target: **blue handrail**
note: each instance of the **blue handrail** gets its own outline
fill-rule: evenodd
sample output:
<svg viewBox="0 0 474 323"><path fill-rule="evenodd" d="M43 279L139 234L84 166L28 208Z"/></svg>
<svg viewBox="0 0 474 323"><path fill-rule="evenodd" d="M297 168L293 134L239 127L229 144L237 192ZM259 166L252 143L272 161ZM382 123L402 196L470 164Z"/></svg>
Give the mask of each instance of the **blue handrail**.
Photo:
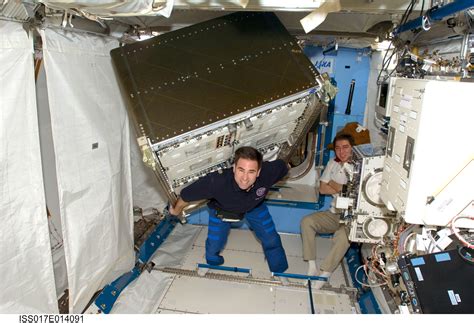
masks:
<svg viewBox="0 0 474 323"><path fill-rule="evenodd" d="M428 19L433 20L440 20L457 12L465 10L474 7L474 0L458 0L438 8L434 8L427 13ZM421 27L423 23L423 16L422 16L410 21L398 27L393 33L395 35L402 33L406 31L415 29Z"/></svg>

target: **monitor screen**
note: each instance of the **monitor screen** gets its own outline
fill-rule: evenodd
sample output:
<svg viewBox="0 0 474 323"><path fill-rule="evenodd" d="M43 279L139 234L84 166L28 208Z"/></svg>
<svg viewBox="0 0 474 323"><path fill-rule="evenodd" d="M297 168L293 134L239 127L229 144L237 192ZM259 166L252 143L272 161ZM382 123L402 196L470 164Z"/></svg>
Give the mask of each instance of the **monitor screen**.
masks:
<svg viewBox="0 0 474 323"><path fill-rule="evenodd" d="M379 85L378 90L376 102L376 112L379 116L388 117L390 116L391 108L390 103L391 105L391 93L393 89L391 89L395 78L393 77L392 77L387 80Z"/></svg>
<svg viewBox="0 0 474 323"><path fill-rule="evenodd" d="M380 85L379 92L379 96L378 105L383 108L386 108L388 93L389 84L387 83L383 83Z"/></svg>

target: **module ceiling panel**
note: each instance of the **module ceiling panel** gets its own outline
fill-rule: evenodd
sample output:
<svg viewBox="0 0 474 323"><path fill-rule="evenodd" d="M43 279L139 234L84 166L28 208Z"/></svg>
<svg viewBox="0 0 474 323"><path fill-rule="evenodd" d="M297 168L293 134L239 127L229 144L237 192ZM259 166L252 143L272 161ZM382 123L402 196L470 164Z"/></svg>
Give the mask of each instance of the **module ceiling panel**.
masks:
<svg viewBox="0 0 474 323"><path fill-rule="evenodd" d="M297 43L273 13L255 12L237 12L113 50L111 54L131 111L139 132L149 138L154 143L159 142L247 111L287 96L307 90L316 86L315 76L319 74Z"/></svg>

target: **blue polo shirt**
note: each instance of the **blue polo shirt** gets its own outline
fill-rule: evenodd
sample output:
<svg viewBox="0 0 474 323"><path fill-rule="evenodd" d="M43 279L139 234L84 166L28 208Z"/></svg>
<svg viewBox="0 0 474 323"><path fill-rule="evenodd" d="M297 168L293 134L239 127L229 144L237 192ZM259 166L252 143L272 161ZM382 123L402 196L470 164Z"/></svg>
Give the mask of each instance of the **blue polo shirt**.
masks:
<svg viewBox="0 0 474 323"><path fill-rule="evenodd" d="M240 189L234 178L233 168L226 169L221 174L217 172L213 172L198 180L182 190L180 196L184 201L189 202L205 199L211 200L207 203L209 207L237 213L245 213L253 209L262 203L271 186L272 186L287 174L288 168L283 160L277 160L270 162L264 162L259 175L251 189L248 191Z"/></svg>

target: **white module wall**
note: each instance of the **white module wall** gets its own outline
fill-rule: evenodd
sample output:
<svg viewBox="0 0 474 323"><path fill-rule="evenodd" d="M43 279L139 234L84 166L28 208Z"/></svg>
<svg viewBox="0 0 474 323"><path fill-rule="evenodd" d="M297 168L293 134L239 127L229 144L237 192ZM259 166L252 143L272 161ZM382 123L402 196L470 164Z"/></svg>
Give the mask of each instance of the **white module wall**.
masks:
<svg viewBox="0 0 474 323"><path fill-rule="evenodd" d="M459 209L447 208L445 212L430 212L429 202L437 198L443 190L474 157L474 148L472 132L474 117L474 106L473 101L474 83L467 83L451 81L418 80L410 79L396 79L391 94L391 116L386 158L382 177L381 198L387 206L399 212L409 224L446 225L454 216L462 211L462 205L469 203L465 194L454 194L446 203L460 204ZM458 192L472 191L470 199L474 196L473 187L457 187ZM474 227L473 221L467 222L463 226Z"/></svg>

